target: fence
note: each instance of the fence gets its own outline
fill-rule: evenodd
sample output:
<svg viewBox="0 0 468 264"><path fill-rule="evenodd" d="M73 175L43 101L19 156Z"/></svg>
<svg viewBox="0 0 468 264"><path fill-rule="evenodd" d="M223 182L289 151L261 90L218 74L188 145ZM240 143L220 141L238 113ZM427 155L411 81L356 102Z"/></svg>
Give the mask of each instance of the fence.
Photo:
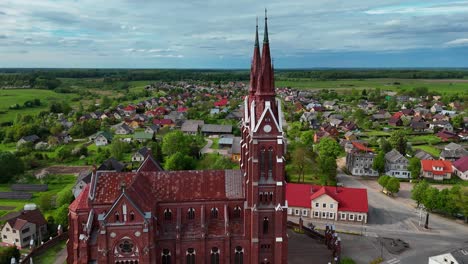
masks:
<svg viewBox="0 0 468 264"><path fill-rule="evenodd" d="M22 264L28 264L30 263L30 259L37 256L42 254L49 249L54 246L63 241L68 239L68 232L65 232L55 237L34 249L25 257L19 262ZM33 261L34 263L34 258Z"/></svg>

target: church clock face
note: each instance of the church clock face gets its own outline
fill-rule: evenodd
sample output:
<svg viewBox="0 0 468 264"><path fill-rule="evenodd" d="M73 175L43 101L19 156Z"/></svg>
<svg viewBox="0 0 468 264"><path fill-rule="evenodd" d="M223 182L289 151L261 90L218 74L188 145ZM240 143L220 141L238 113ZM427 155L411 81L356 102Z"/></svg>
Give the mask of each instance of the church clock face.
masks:
<svg viewBox="0 0 468 264"><path fill-rule="evenodd" d="M263 128L264 132L268 133L271 132L272 128L270 125L265 125Z"/></svg>

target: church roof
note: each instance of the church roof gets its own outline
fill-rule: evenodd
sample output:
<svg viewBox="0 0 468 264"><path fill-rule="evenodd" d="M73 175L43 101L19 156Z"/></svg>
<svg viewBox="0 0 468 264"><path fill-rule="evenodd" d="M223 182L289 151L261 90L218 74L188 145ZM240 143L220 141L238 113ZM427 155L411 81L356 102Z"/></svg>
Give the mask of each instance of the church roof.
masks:
<svg viewBox="0 0 468 264"><path fill-rule="evenodd" d="M144 204L150 207L150 203L165 201L172 202L215 200L240 199L244 199L244 189L243 178L240 170L194 170L190 171L161 171L120 173L112 172L98 172L97 177L97 183L94 202L100 204L112 203L121 193L123 185L138 205Z"/></svg>
<svg viewBox="0 0 468 264"><path fill-rule="evenodd" d="M88 197L89 189L90 184L87 184L84 188L83 190L77 198L70 204L69 209L71 211L75 211L79 209L88 209L89 207Z"/></svg>

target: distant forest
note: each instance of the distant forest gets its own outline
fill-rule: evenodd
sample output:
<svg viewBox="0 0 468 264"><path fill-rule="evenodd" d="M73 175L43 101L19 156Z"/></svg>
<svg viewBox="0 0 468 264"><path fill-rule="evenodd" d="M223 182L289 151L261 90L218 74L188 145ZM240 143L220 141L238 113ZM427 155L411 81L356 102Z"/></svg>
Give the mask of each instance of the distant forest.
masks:
<svg viewBox="0 0 468 264"><path fill-rule="evenodd" d="M64 78L83 79L100 79L104 84L112 85L124 82L134 81L153 80L166 81L166 82L190 80L195 81L210 81L222 83L232 81L247 81L249 78L249 70L208 70L174 69L0 69L0 88L8 88L12 87L21 88L26 88L55 89L60 87ZM319 69L315 70L275 70L276 80L301 79L329 80L346 79L361 79L384 78L409 79L468 79L468 69Z"/></svg>

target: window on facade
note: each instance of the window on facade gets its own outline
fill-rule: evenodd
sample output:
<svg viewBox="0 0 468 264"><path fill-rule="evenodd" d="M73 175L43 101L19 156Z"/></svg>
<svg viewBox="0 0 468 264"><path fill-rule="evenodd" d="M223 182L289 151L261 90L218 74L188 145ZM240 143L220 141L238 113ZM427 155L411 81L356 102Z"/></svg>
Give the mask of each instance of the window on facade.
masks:
<svg viewBox="0 0 468 264"><path fill-rule="evenodd" d="M241 208L238 206L234 208L233 214L233 218L240 218L241 216Z"/></svg>
<svg viewBox="0 0 468 264"><path fill-rule="evenodd" d="M195 264L195 258L196 254L195 249L191 248L189 248L188 250L187 248L186 255L186 263L189 264Z"/></svg>
<svg viewBox="0 0 468 264"><path fill-rule="evenodd" d="M172 220L172 213L170 209L165 209L164 214L164 218L167 222L168 221Z"/></svg>
<svg viewBox="0 0 468 264"><path fill-rule="evenodd" d="M3 239L7 239L7 236L5 235L3 235Z"/></svg>
<svg viewBox="0 0 468 264"><path fill-rule="evenodd" d="M354 221L354 214L349 214L349 220Z"/></svg>
<svg viewBox="0 0 468 264"><path fill-rule="evenodd" d="M358 221L362 221L363 220L363 216L362 215L358 215L357 218Z"/></svg>
<svg viewBox="0 0 468 264"><path fill-rule="evenodd" d="M295 215L299 215L299 209L295 209L295 211L294 209L295 213L294 211Z"/></svg>
<svg viewBox="0 0 468 264"><path fill-rule="evenodd" d="M6 228L6 231L9 232L10 230L10 228Z"/></svg>
<svg viewBox="0 0 468 264"><path fill-rule="evenodd" d="M118 212L116 212L115 215L115 221L118 222L120 221L120 216Z"/></svg>
<svg viewBox="0 0 468 264"><path fill-rule="evenodd" d="M273 150L270 146L268 153L268 177L271 178L272 176L273 159Z"/></svg>
<svg viewBox="0 0 468 264"><path fill-rule="evenodd" d="M24 238L23 239L23 243L30 241L31 237L29 236Z"/></svg>
<svg viewBox="0 0 468 264"><path fill-rule="evenodd" d="M319 203L315 203L315 207L319 207Z"/></svg>
<svg viewBox="0 0 468 264"><path fill-rule="evenodd" d="M319 212L317 211L314 212L314 217L319 217Z"/></svg>
<svg viewBox="0 0 468 264"><path fill-rule="evenodd" d="M162 253L161 254L161 263L164 264L171 264L171 254L170 250L166 249L163 249Z"/></svg>
<svg viewBox="0 0 468 264"><path fill-rule="evenodd" d="M193 220L195 217L195 209L193 208L189 208L188 210L187 217L189 220Z"/></svg>
<svg viewBox="0 0 468 264"><path fill-rule="evenodd" d="M330 204L330 208L333 209L334 208L334 204Z"/></svg>
<svg viewBox="0 0 468 264"><path fill-rule="evenodd" d="M217 247L213 247L211 250L211 264L219 264L219 260L220 256L219 249Z"/></svg>
<svg viewBox="0 0 468 264"><path fill-rule="evenodd" d="M269 195L269 201L272 202L273 200L273 192L270 192Z"/></svg>
<svg viewBox="0 0 468 264"><path fill-rule="evenodd" d="M259 195L259 200L261 204L263 201L263 192L260 192Z"/></svg>
<svg viewBox="0 0 468 264"><path fill-rule="evenodd" d="M329 213L329 219L333 219L334 217L334 213Z"/></svg>
<svg viewBox="0 0 468 264"><path fill-rule="evenodd" d="M211 218L215 219L218 218L218 209L216 208L212 208L211 211Z"/></svg>
<svg viewBox="0 0 468 264"><path fill-rule="evenodd" d="M269 223L269 219L266 217L264 217L263 222L263 233L266 234L268 233Z"/></svg>
<svg viewBox="0 0 468 264"><path fill-rule="evenodd" d="M129 254L133 252L134 250L134 246L132 242L127 240L124 240L124 241L120 243L118 247L119 247L119 251L124 254Z"/></svg>
<svg viewBox="0 0 468 264"><path fill-rule="evenodd" d="M135 215L132 211L130 214L130 221L134 221L135 219Z"/></svg>
<svg viewBox="0 0 468 264"><path fill-rule="evenodd" d="M30 231L30 230L29 226L28 228L26 228L22 230L22 234L24 234Z"/></svg>
<svg viewBox="0 0 468 264"><path fill-rule="evenodd" d="M237 264L243 264L243 259L244 251L242 247L238 246L235 249L234 263Z"/></svg>
<svg viewBox="0 0 468 264"><path fill-rule="evenodd" d="M304 209L302 211L302 216L307 216L308 215L308 211Z"/></svg>
<svg viewBox="0 0 468 264"><path fill-rule="evenodd" d="M263 147L260 152L260 165L259 163L260 170L260 174L261 178L265 177L265 150Z"/></svg>
<svg viewBox="0 0 468 264"><path fill-rule="evenodd" d="M326 203L323 203L322 206L324 208L326 208Z"/></svg>
<svg viewBox="0 0 468 264"><path fill-rule="evenodd" d="M341 220L346 220L346 214L345 213L341 213L341 217L340 215Z"/></svg>
<svg viewBox="0 0 468 264"><path fill-rule="evenodd" d="M322 212L322 218L326 218L327 214L327 212Z"/></svg>

